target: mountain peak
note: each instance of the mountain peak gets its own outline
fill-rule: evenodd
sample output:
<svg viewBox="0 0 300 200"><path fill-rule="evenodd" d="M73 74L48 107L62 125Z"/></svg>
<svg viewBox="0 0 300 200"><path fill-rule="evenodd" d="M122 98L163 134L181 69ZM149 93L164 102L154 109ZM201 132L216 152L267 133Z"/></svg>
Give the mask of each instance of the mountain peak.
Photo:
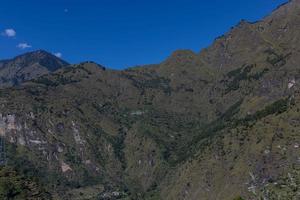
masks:
<svg viewBox="0 0 300 200"><path fill-rule="evenodd" d="M173 52L169 58L164 62L167 64L184 63L188 63L194 60L197 55L196 53L191 50L185 49L180 49L182 50L177 50Z"/></svg>
<svg viewBox="0 0 300 200"><path fill-rule="evenodd" d="M38 51L34 51L23 54L12 59L19 63L22 63L23 66L26 66L36 64L36 63L42 65L42 66L47 68L50 71L54 71L62 67L69 65L70 64L60 58L44 50L36 50Z"/></svg>
<svg viewBox="0 0 300 200"><path fill-rule="evenodd" d="M14 59L19 58L30 56L42 57L49 56L54 56L54 55L44 50L40 50L42 49L34 51L33 51L22 54L15 57Z"/></svg>
<svg viewBox="0 0 300 200"><path fill-rule="evenodd" d="M76 66L78 66L90 68L98 68L103 70L107 70L105 69L107 68L93 61L85 61L80 63Z"/></svg>
<svg viewBox="0 0 300 200"><path fill-rule="evenodd" d="M30 52L23 54L11 59L0 61L0 87L4 87L17 85L24 81L36 78L40 76L57 70L58 69L68 66L70 64L65 61L46 51L42 50L38 50L36 51Z"/></svg>
<svg viewBox="0 0 300 200"><path fill-rule="evenodd" d="M179 57L192 56L196 55L192 50L186 49L181 49L174 51L171 55L171 57Z"/></svg>

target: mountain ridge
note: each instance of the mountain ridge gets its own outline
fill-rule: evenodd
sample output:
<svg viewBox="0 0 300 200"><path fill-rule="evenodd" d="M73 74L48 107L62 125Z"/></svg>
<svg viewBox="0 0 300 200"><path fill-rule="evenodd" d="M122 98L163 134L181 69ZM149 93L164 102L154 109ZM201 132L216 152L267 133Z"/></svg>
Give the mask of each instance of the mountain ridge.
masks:
<svg viewBox="0 0 300 200"><path fill-rule="evenodd" d="M293 13L300 11L300 6L296 8L282 18L252 24L244 22L199 54L188 50L180 50L175 52L165 61L152 66L118 70L105 69L92 62L85 62L56 70L20 84L18 87L0 89L0 135L6 139L7 146L8 166L20 176L33 181L34 186L41 184L42 189L32 187L37 192L47 191L50 196L44 195L46 199L93 199L182 200L186 199L191 200L205 199L210 200L261 199L298 199L300 183L299 152L300 73L299 68L299 30L297 26L300 16ZM280 8L292 5L300 2L296 0Z"/></svg>

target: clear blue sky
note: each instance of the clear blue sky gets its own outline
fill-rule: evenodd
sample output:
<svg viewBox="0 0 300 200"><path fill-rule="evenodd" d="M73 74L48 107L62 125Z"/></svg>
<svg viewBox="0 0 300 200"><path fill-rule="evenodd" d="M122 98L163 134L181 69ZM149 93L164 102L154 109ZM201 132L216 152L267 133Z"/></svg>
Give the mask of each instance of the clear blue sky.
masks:
<svg viewBox="0 0 300 200"><path fill-rule="evenodd" d="M77 63L82 61L91 60L108 67L119 69L135 65L157 63L163 60L173 51L177 49L191 49L197 52L211 43L218 36L226 32L242 19L253 21L258 20L268 14L279 5L287 1L285 0L180 0L2 0L0 6L0 59L9 58L22 53L39 49L44 49L53 53L61 52L62 58L72 63ZM15 33L11 30L4 31L8 29L13 29Z"/></svg>

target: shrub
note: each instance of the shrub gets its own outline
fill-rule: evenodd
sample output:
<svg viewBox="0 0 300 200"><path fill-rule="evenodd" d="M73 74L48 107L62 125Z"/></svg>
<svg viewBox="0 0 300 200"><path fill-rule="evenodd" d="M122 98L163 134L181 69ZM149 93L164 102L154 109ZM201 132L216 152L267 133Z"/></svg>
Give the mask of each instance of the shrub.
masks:
<svg viewBox="0 0 300 200"><path fill-rule="evenodd" d="M241 197L236 197L238 198L232 199L235 200L245 200Z"/></svg>

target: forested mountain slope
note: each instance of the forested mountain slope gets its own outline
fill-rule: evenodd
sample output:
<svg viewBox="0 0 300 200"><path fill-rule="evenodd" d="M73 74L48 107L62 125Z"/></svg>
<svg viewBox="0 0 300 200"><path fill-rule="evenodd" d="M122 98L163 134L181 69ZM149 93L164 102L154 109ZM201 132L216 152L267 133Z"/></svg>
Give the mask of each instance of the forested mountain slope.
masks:
<svg viewBox="0 0 300 200"><path fill-rule="evenodd" d="M166 60L159 64L120 71L108 69L93 62L86 62L66 67L57 67L51 72L21 83L14 87L0 90L0 134L6 141L8 170L13 174L24 177L36 187L37 183L42 188L30 187L28 194L14 193L16 199L21 195L31 195L35 190L41 199L186 199L190 200L207 199L232 200L236 198L251 199L299 199L300 164L299 149L300 142L299 127L300 33L300 0L294 0L281 6L270 15L260 21L253 23L243 21L207 48L198 53L187 50L176 51Z"/></svg>

